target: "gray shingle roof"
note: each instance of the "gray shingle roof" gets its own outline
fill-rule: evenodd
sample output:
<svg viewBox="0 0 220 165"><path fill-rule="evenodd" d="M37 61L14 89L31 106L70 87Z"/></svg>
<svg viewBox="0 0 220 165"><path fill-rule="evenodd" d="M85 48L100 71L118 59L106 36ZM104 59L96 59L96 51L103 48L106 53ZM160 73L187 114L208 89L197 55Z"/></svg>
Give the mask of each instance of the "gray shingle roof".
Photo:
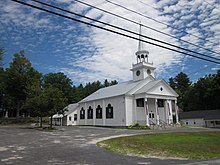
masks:
<svg viewBox="0 0 220 165"><path fill-rule="evenodd" d="M220 119L220 109L218 110L204 110L192 111L179 113L179 119L189 119L202 118L206 120L216 119Z"/></svg>
<svg viewBox="0 0 220 165"><path fill-rule="evenodd" d="M108 98L112 97L117 96L128 94L133 94L133 92L137 91L140 87L155 79L154 78L150 76L146 78L146 79L138 81L130 81L126 82L111 86L103 88L100 89L87 97L80 101L80 103L89 101L102 99L104 98Z"/></svg>
<svg viewBox="0 0 220 165"><path fill-rule="evenodd" d="M89 101L96 100L104 98L110 98L108 97L118 96L122 95L126 93L137 85L137 84L141 82L137 82L129 81L127 82L115 85L108 87L102 88L92 94L80 101L80 102L84 102Z"/></svg>
<svg viewBox="0 0 220 165"><path fill-rule="evenodd" d="M178 94L163 80L155 80L152 76L148 76L147 78L142 80L136 81L130 81L107 87L100 89L82 100L79 103L102 99L104 98L108 98L116 96L125 95L130 95L144 93L146 92L155 86L160 82L166 85L173 94L173 96L178 97Z"/></svg>
<svg viewBox="0 0 220 165"><path fill-rule="evenodd" d="M66 107L64 108L68 110L67 112L66 110L64 116L68 115L76 110L79 104L77 103L74 104L70 104Z"/></svg>

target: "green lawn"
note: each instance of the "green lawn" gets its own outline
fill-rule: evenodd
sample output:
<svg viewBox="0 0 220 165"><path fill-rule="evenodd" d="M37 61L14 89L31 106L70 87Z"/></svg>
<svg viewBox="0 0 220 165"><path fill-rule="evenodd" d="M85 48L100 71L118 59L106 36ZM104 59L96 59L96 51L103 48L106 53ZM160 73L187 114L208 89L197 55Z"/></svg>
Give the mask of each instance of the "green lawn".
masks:
<svg viewBox="0 0 220 165"><path fill-rule="evenodd" d="M104 141L97 143L97 145L118 153L130 155L152 156L161 157L173 157L178 158L197 159L201 159L220 158L220 132L197 132L195 133L170 133L158 134L140 135L125 137L116 138Z"/></svg>

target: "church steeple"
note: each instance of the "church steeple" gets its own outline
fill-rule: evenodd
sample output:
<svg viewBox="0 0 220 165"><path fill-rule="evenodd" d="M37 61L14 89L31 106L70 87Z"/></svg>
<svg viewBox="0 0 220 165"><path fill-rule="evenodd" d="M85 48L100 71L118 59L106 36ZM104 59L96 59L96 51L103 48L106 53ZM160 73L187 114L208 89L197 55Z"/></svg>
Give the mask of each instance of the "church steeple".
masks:
<svg viewBox="0 0 220 165"><path fill-rule="evenodd" d="M140 23L139 35L138 50L136 53L137 61L137 63L142 62L143 62L143 61L148 63L148 57L149 53L148 51L144 49L144 44L142 40L143 40L142 36L141 25Z"/></svg>
<svg viewBox="0 0 220 165"><path fill-rule="evenodd" d="M136 81L144 79L148 76L150 75L154 77L154 70L155 68L152 63L149 62L149 52L146 50L145 50L143 41L141 25L140 23L139 35L138 50L135 54L136 54L137 63L135 64L133 64L133 66L131 70L133 73L133 81Z"/></svg>
<svg viewBox="0 0 220 165"><path fill-rule="evenodd" d="M143 50L144 46L143 47L143 42L141 41L142 39L141 33L142 35L141 29L141 25L140 23L139 34L140 34L139 37L138 47L138 51L139 51Z"/></svg>

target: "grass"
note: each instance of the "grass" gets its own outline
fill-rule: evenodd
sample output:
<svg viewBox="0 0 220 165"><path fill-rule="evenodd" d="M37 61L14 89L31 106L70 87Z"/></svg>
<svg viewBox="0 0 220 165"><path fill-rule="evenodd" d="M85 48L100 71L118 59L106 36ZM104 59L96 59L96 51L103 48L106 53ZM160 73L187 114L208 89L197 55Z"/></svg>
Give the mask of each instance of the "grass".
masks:
<svg viewBox="0 0 220 165"><path fill-rule="evenodd" d="M198 132L194 133L168 133L160 134L140 135L125 137L116 138L107 140L97 143L97 145L118 153L129 155L145 156L150 157L171 157L176 158L197 159L201 159L206 160L204 159L219 158L220 156L220 132Z"/></svg>
<svg viewBox="0 0 220 165"><path fill-rule="evenodd" d="M7 126L20 125L24 125L34 123L38 123L39 118L37 117L28 117L22 118L24 117L20 117L18 118L0 118L0 126ZM47 117L43 117L43 123L47 123L49 122L49 118Z"/></svg>

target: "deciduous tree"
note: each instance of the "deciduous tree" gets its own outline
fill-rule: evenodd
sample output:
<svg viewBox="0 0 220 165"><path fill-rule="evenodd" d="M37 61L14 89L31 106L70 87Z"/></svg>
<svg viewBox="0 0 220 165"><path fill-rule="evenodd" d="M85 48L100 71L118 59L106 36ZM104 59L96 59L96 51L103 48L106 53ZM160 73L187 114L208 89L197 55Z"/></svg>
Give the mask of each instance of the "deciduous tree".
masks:
<svg viewBox="0 0 220 165"><path fill-rule="evenodd" d="M32 116L36 116L40 117L40 127L42 127L42 117L48 116L47 115L47 106L46 101L44 97L44 90L41 85L40 82L34 82L33 84L29 85L28 84L27 91L27 97L23 106L23 109L27 110L28 112L32 114Z"/></svg>
<svg viewBox="0 0 220 165"><path fill-rule="evenodd" d="M58 89L63 93L65 98L66 98L68 103L73 103L74 96L73 92L73 88L72 86L73 84L71 79L67 77L64 73L60 72L56 73L51 73L44 75L43 80L43 86L45 87L52 86Z"/></svg>
<svg viewBox="0 0 220 165"><path fill-rule="evenodd" d="M3 64L3 59L4 49L2 48L0 48L0 68L2 68Z"/></svg>
<svg viewBox="0 0 220 165"><path fill-rule="evenodd" d="M57 113L63 113L64 108L67 104L67 99L65 98L63 93L58 88L51 86L47 86L45 89L44 98L46 103L47 115L48 116L50 117L50 126L52 129L52 116Z"/></svg>
<svg viewBox="0 0 220 165"><path fill-rule="evenodd" d="M19 117L20 111L23 104L26 99L27 95L27 86L31 84L35 81L37 81L40 79L41 75L41 74L32 67L31 63L24 55L24 51L20 51L19 53L14 54L14 56L13 60L10 64L10 67L6 69L6 74L5 78L6 86L6 91L9 95L13 97L13 100L16 104L16 116Z"/></svg>

